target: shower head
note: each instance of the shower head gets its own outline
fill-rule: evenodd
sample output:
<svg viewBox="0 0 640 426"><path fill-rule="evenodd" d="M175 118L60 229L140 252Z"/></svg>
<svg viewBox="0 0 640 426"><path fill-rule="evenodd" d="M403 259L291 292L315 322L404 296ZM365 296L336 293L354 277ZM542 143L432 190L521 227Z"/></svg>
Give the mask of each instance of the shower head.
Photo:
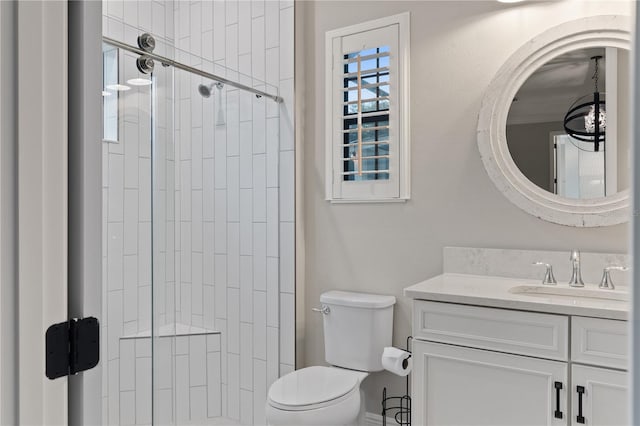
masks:
<svg viewBox="0 0 640 426"><path fill-rule="evenodd" d="M214 86L219 89L222 89L224 85L220 82L215 82L208 85L201 84L198 86L198 90L201 96L205 98L209 98L212 94L212 90Z"/></svg>
<svg viewBox="0 0 640 426"><path fill-rule="evenodd" d="M198 87L198 91L202 97L207 98L211 97L211 92L214 85L213 83L212 83L208 85L200 84Z"/></svg>
<svg viewBox="0 0 640 426"><path fill-rule="evenodd" d="M222 94L221 90L223 89L224 85L223 83L218 81L207 85L203 84L199 84L198 91L203 98L207 98L211 97L214 85L219 91L217 98L217 111L216 125L225 125L224 113L222 109Z"/></svg>

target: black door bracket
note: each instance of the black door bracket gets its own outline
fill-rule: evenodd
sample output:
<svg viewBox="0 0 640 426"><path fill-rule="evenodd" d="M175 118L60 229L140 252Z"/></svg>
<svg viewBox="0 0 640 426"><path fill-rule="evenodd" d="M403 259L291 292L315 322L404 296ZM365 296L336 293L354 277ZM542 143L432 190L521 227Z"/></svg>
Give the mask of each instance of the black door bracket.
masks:
<svg viewBox="0 0 640 426"><path fill-rule="evenodd" d="M69 321L51 325L46 332L46 377L53 379L75 374L95 367L99 361L99 322L94 316L80 319L70 319Z"/></svg>

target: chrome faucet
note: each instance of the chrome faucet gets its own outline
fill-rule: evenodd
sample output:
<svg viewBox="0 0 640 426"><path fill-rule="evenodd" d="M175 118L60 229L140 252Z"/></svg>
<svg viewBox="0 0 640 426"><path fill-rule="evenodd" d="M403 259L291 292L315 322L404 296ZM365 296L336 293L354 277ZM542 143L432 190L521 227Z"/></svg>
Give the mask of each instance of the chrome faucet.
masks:
<svg viewBox="0 0 640 426"><path fill-rule="evenodd" d="M613 282L610 275L610 271L615 270L624 271L628 271L630 268L623 266L608 266L603 269L603 275L600 283L598 288L605 289L611 289L611 290L615 289Z"/></svg>
<svg viewBox="0 0 640 426"><path fill-rule="evenodd" d="M571 287L584 287L584 283L581 276L580 263L580 252L577 250L572 250L570 257L570 261L572 262L572 275L568 285Z"/></svg>

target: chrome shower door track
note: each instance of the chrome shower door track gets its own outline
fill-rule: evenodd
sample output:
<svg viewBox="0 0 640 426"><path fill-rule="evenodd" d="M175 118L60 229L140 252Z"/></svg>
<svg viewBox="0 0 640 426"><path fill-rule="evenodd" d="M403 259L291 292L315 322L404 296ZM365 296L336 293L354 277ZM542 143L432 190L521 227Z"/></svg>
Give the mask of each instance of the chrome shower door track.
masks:
<svg viewBox="0 0 640 426"><path fill-rule="evenodd" d="M181 63L174 60L142 49L116 40L108 37L102 36L103 42L111 45L140 55L144 55L160 62L164 65L169 65L174 67L200 76L218 82L246 91L253 93L257 96L271 99L279 104L283 101L282 97L258 90L240 83L201 70Z"/></svg>

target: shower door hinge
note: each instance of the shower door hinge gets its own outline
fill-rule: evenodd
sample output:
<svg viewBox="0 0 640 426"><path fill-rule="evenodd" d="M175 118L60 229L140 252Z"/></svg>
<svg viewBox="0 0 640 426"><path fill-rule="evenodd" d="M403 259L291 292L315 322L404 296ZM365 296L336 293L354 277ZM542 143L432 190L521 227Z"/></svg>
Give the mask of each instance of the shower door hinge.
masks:
<svg viewBox="0 0 640 426"><path fill-rule="evenodd" d="M46 377L53 379L75 374L95 367L99 361L99 322L94 316L80 319L70 319L69 321L51 325L46 332Z"/></svg>

